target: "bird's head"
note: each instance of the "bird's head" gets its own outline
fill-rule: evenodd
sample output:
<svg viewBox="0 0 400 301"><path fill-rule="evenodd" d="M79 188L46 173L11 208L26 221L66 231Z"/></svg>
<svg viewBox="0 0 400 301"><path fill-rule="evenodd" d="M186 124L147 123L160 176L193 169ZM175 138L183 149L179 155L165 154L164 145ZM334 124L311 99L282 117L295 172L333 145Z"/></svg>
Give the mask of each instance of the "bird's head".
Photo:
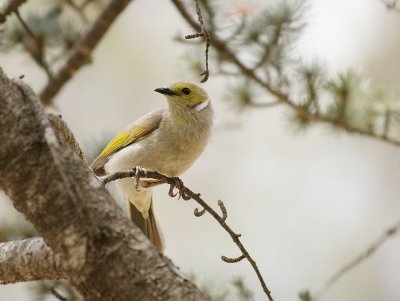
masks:
<svg viewBox="0 0 400 301"><path fill-rule="evenodd" d="M207 93L201 88L191 83L183 82L178 82L173 84L167 88L159 88L154 90L164 95L165 95L169 103L170 108L178 107L188 109L194 112L199 112L206 108L209 104L209 99Z"/></svg>

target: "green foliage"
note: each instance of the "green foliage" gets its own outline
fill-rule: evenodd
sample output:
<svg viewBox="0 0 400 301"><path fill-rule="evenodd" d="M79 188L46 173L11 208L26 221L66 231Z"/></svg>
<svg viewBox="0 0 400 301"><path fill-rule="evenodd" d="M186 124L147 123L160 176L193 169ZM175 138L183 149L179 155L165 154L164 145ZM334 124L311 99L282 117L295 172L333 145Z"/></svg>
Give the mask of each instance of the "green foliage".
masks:
<svg viewBox="0 0 400 301"><path fill-rule="evenodd" d="M291 109L289 120L297 130L304 130L314 123L328 125L333 129L370 136L400 145L400 100L398 91L389 90L384 87L378 87L366 77L351 70L331 76L325 73L321 63L304 64L295 54L295 43L305 27L305 15L308 5L305 1L278 1L274 3L268 3L264 8L261 3L252 7L242 2L231 4L231 14L209 14L209 10L203 8L203 14L208 21L208 29L214 33L214 53L210 72L228 77L235 77L234 85L228 85L226 98L237 113L249 107L265 107L269 105L260 105L254 98L266 99L279 102ZM203 5L208 2L208 6L218 7L219 1L202 0Z"/></svg>
<svg viewBox="0 0 400 301"><path fill-rule="evenodd" d="M301 301L313 301L312 296L309 290L307 290L300 292L299 295L298 295Z"/></svg>
<svg viewBox="0 0 400 301"><path fill-rule="evenodd" d="M235 277L237 278L233 279L232 284L236 290L237 291L237 295L240 301L252 301L253 299L253 292L249 290L249 289L246 285L243 278L241 277Z"/></svg>
<svg viewBox="0 0 400 301"><path fill-rule="evenodd" d="M234 83L227 87L227 90L225 98L230 105L238 112L242 111L249 106L253 102L257 95L256 90L248 80L241 80L243 81L238 81Z"/></svg>

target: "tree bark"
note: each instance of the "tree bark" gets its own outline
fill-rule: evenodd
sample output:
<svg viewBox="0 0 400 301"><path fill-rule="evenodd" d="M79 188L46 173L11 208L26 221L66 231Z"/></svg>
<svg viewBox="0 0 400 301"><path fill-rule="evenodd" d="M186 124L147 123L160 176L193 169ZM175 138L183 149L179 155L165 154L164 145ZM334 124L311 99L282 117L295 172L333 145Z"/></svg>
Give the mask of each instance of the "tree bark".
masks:
<svg viewBox="0 0 400 301"><path fill-rule="evenodd" d="M42 238L33 238L23 240L0 243L0 284L14 283L18 282L48 279L52 279L54 280L64 278L56 264L54 256L51 250L44 242Z"/></svg>
<svg viewBox="0 0 400 301"><path fill-rule="evenodd" d="M208 296L199 291L193 284L184 278L170 261L154 249L152 245L116 204L82 159L77 155L63 138L58 139L38 99L27 85L19 81L10 81L0 68L0 186L12 200L15 208L21 212L32 222L54 254L54 261L60 271L81 294L85 300L186 300L210 300Z"/></svg>

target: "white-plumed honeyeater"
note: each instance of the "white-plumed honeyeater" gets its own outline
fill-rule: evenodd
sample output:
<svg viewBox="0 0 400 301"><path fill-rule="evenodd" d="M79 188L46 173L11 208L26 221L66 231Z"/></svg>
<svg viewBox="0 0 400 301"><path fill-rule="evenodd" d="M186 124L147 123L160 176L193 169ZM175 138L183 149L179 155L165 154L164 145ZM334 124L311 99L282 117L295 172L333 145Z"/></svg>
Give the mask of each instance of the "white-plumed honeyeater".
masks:
<svg viewBox="0 0 400 301"><path fill-rule="evenodd" d="M207 93L201 88L193 84L179 81L168 88L159 88L154 90L166 96L168 104L168 109L161 109L150 112L137 120L112 139L90 166L98 176L132 169L133 167L138 166L170 176L178 176L188 169L205 148L210 135L213 117L213 111ZM158 183L144 180L141 180L137 188L132 178L118 179L118 185L124 196L129 202L131 219L137 225L159 250L163 250L162 238L157 227L152 207L152 187Z"/></svg>

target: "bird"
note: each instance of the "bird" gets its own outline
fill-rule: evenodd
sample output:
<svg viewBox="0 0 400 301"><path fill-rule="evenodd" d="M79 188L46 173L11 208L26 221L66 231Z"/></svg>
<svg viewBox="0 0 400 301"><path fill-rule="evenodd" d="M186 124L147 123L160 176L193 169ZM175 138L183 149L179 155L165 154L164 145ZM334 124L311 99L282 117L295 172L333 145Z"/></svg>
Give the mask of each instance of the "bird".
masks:
<svg viewBox="0 0 400 301"><path fill-rule="evenodd" d="M170 177L178 177L189 168L205 149L212 131L213 117L213 110L210 99L204 89L194 84L187 82L177 82L166 88L158 88L153 90L164 95L167 101L167 107L152 111L148 113L129 125L112 139L90 166L97 176L102 176L121 171L126 171L138 166L148 170L155 171ZM153 211L152 198L152 188L159 184L155 180L143 179L136 185L135 180L131 178L126 178L116 181L123 195L128 201L131 220L136 224L160 252L164 251L164 241Z"/></svg>

